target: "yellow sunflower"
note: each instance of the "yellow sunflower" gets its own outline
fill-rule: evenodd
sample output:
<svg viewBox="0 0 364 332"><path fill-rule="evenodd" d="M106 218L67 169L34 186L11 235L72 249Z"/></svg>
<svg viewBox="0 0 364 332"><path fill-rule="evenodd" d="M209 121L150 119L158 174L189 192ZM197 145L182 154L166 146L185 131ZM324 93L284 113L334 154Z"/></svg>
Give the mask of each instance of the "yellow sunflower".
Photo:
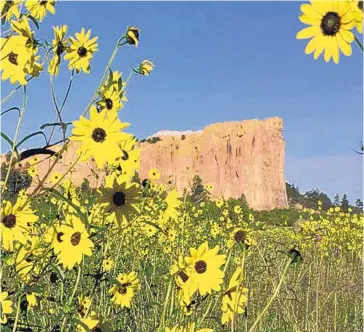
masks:
<svg viewBox="0 0 364 332"><path fill-rule="evenodd" d="M101 96L101 100L97 102L97 104L100 108L102 110L106 109L108 111L112 111L116 112L120 110L123 106L117 90L116 91L112 85L110 88L103 92Z"/></svg>
<svg viewBox="0 0 364 332"><path fill-rule="evenodd" d="M6 21L10 22L12 20L13 16L17 19L19 19L20 15L20 9L19 11L20 4L24 1L22 0L16 0L12 1L2 1L0 2L0 6L1 18L5 17Z"/></svg>
<svg viewBox="0 0 364 332"><path fill-rule="evenodd" d="M359 33L362 33L363 29L363 1L353 0L349 2L350 4L354 19L355 19L356 23L356 28Z"/></svg>
<svg viewBox="0 0 364 332"><path fill-rule="evenodd" d="M60 179L61 179L62 175L58 172L53 172L50 177L50 182L54 184L57 184Z"/></svg>
<svg viewBox="0 0 364 332"><path fill-rule="evenodd" d="M79 320L89 329L85 329L85 327L80 325L77 326L77 331L80 332L84 332L88 331L95 332L106 332L111 331L110 326L107 322L103 322L101 318L98 317L96 313L93 311L86 317L79 315Z"/></svg>
<svg viewBox="0 0 364 332"><path fill-rule="evenodd" d="M236 314L240 314L244 312L248 298L248 289L243 287L241 281L242 275L242 271L239 267L233 275L230 280L227 290L223 293L222 304L222 315L221 322L223 325L231 322Z"/></svg>
<svg viewBox="0 0 364 332"><path fill-rule="evenodd" d="M124 83L122 79L122 73L120 73L117 71L111 71L113 72L109 73L108 80L107 78L106 83L101 86L100 92L101 94L106 90L109 88L109 83L111 80L111 84L114 89L118 91L121 91L124 85Z"/></svg>
<svg viewBox="0 0 364 332"><path fill-rule="evenodd" d="M29 12L29 14L33 16L33 17L41 22L45 17L47 13L47 11L54 15L55 13L55 7L54 9L55 4L55 0L42 1L36 0L26 0L25 5L25 6Z"/></svg>
<svg viewBox="0 0 364 332"><path fill-rule="evenodd" d="M176 285L178 286L179 290L178 296L179 300L179 304L183 307L183 306L187 306L191 303L191 299L193 295L197 289L197 284L195 279L191 277L188 273L187 266L184 261L182 256L179 256L178 260L174 262L170 270L170 274L174 276Z"/></svg>
<svg viewBox="0 0 364 332"><path fill-rule="evenodd" d="M85 161L92 157L94 158L98 167L102 168L107 161L111 165L121 153L119 146L120 142L129 139L131 135L120 131L128 127L129 123L122 123L115 112L109 113L105 110L98 113L96 107L92 106L90 110L90 120L86 119L85 117L81 116L79 121L72 122L75 127L72 131L71 141L78 141L82 143L82 145L78 151L82 161Z"/></svg>
<svg viewBox="0 0 364 332"><path fill-rule="evenodd" d="M44 240L46 243L50 243L51 247L52 247L55 254L57 254L61 251L63 246L64 246L64 235L66 231L67 233L68 227L68 226L61 224L63 225L57 224L53 224L48 230L46 234L45 235Z"/></svg>
<svg viewBox="0 0 364 332"><path fill-rule="evenodd" d="M160 174L158 170L159 169L153 168L149 170L148 174L148 178L151 180L156 180L160 179Z"/></svg>
<svg viewBox="0 0 364 332"><path fill-rule="evenodd" d="M104 271L109 271L113 268L114 264L114 261L113 260L109 258L110 259L106 259L102 261L102 266Z"/></svg>
<svg viewBox="0 0 364 332"><path fill-rule="evenodd" d="M179 215L178 208L182 203L179 199L179 193L174 189L168 193L166 198L165 201L167 205L167 208L164 213L164 218L168 220L169 219L177 220L175 219L177 219Z"/></svg>
<svg viewBox="0 0 364 332"><path fill-rule="evenodd" d="M187 266L188 275L196 281L197 286L199 293L203 296L207 294L210 294L213 290L218 291L221 289L221 285L223 281L224 276L224 272L219 269L225 263L226 255L218 255L219 245L212 249L209 249L207 242L203 242L198 249L191 248L190 251L191 256L185 258Z"/></svg>
<svg viewBox="0 0 364 332"><path fill-rule="evenodd" d="M67 49L67 53L64 58L67 60L70 60L69 65L70 70L75 69L78 74L81 70L85 73L89 73L91 69L90 62L92 58L94 53L98 51L97 37L90 39L91 31L92 30L88 30L86 34L84 28L82 28L81 33L76 33L75 36L77 38L70 37L70 45Z"/></svg>
<svg viewBox="0 0 364 332"><path fill-rule="evenodd" d="M85 226L79 218L70 214L67 214L66 219L67 227L63 228L64 233L62 236L62 241L57 254L58 260L66 269L71 269L82 261L84 255L88 256L92 256L92 249L94 246L93 242L89 239L89 235L85 227Z"/></svg>
<svg viewBox="0 0 364 332"><path fill-rule="evenodd" d="M247 249L251 246L252 246L256 245L256 241L254 240L252 236L252 232L249 230L244 229L240 227L241 228L236 228L231 232L230 237L230 245L227 246L231 248L234 243L234 241L243 245L244 245L245 249Z"/></svg>
<svg viewBox="0 0 364 332"><path fill-rule="evenodd" d="M120 167L119 171L122 169L126 170L126 169L135 171L139 169L140 167L140 149L135 149L136 139L135 137L131 137L131 138L125 141L121 142L120 147L120 148L122 152L121 156L116 160L115 165L116 168Z"/></svg>
<svg viewBox="0 0 364 332"><path fill-rule="evenodd" d="M26 299L28 304L28 308L32 308L37 306L38 303L36 293L32 292L27 292L26 295Z"/></svg>
<svg viewBox="0 0 364 332"><path fill-rule="evenodd" d="M19 197L14 205L8 201L3 201L1 210L0 208L1 218L0 228L2 247L6 250L13 251L13 242L19 242L25 244L27 240L30 225L38 220L38 216L35 215L33 210L27 205L21 209L23 202Z"/></svg>
<svg viewBox="0 0 364 332"><path fill-rule="evenodd" d="M32 178L38 175L38 172L36 167L29 167L27 170L27 172Z"/></svg>
<svg viewBox="0 0 364 332"><path fill-rule="evenodd" d="M206 185L206 190L210 192L213 190L213 185L210 183Z"/></svg>
<svg viewBox="0 0 364 332"><path fill-rule="evenodd" d="M8 292L1 292L0 305L1 310L0 315L0 322L1 324L5 324L7 323L7 319L6 315L9 314L11 314L13 311L12 307L13 303L11 300L7 299L8 297Z"/></svg>
<svg viewBox="0 0 364 332"><path fill-rule="evenodd" d="M144 76L149 76L152 70L153 70L155 66L151 61L147 60L143 60L140 64L138 69L138 73Z"/></svg>
<svg viewBox="0 0 364 332"><path fill-rule="evenodd" d="M100 195L98 198L98 203L105 207L105 211L106 211L114 215L119 225L125 224L129 219L131 215L139 212L138 204L142 198L140 187L134 183L128 183L117 177L113 176L106 177L105 187L100 189Z"/></svg>
<svg viewBox="0 0 364 332"><path fill-rule="evenodd" d="M140 29L139 29L135 27L129 27L126 34L126 39L127 43L131 45L135 45L137 48L139 41L139 35Z"/></svg>
<svg viewBox="0 0 364 332"><path fill-rule="evenodd" d="M116 280L120 283L114 286L109 290L109 294L112 295L111 301L120 306L130 308L131 306L131 302L135 294L135 292L139 287L139 280L135 272L132 272L128 274L119 274Z"/></svg>
<svg viewBox="0 0 364 332"><path fill-rule="evenodd" d="M32 50L28 46L28 38L23 36L17 35L12 36L3 38L0 38L0 55L1 65L0 69L1 73L1 79L5 80L9 79L11 84L19 83L21 85L27 84L26 76L27 74L26 67L28 63L32 61L34 54Z"/></svg>
<svg viewBox="0 0 364 332"><path fill-rule="evenodd" d="M48 71L51 75L56 76L59 72L59 67L61 62L62 56L67 49L68 47L68 40L66 37L67 32L68 28L66 25L61 25L63 26L59 26L53 27L54 33L54 38L52 42L53 48L53 52L54 54L52 59L49 64Z"/></svg>
<svg viewBox="0 0 364 332"><path fill-rule="evenodd" d="M317 59L324 51L324 59L327 63L332 58L336 65L339 61L339 49L345 56L350 56L352 52L351 44L354 40L354 35L350 30L356 25L350 5L346 2L342 1L321 1L311 0L311 4L304 4L300 7L303 14L298 18L304 23L310 26L297 33L296 39L307 39L312 38L308 43L305 50L306 55L314 52L314 59Z"/></svg>

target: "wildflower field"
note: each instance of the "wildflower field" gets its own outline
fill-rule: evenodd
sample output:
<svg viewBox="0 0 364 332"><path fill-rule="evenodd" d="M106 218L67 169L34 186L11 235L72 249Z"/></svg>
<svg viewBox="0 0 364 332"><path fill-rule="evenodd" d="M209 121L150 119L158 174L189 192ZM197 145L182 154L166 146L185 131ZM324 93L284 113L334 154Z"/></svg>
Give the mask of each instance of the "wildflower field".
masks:
<svg viewBox="0 0 364 332"><path fill-rule="evenodd" d="M42 21L56 14L55 1L15 1L1 2L1 78L14 86L14 90L1 99L8 104L14 94L24 94L22 106L2 107L2 122L9 112L19 114L16 133L1 132L3 141L9 146L1 184L1 286L0 313L1 331L103 331L161 331L165 332L224 331L265 331L269 332L328 331L338 332L363 330L363 276L362 263L363 241L363 214L353 210L336 208L324 209L318 200L316 209L303 209L295 221L289 220L285 214L275 214L268 222L259 212L251 210L243 199L222 199L211 194L213 184L206 184L199 190L192 193L188 187L182 195L171 185L159 184L159 169L150 169L148 179L139 180L140 151L136 147L136 137L126 132L129 124L122 121L127 89L132 76L153 76L154 64L147 59L138 63L125 78L114 63L116 55L125 48L139 47L141 29L130 25L117 41L104 73L86 109L71 123L63 123L62 112L71 88L67 90L63 102L54 101L57 121L44 123L39 131L19 139L18 131L26 109L27 87L40 75L49 75L51 87L60 70L69 70L71 76L90 73L93 56L98 50L97 32L80 27L80 31L72 34L66 25L54 27L54 39L50 42L36 39ZM306 54L313 53L316 60L322 53L325 61L339 62L339 51L349 57L354 42L363 50L357 34L362 32L362 6L358 1L314 2L301 5L300 21L311 26L296 34L298 39L311 38L306 48ZM75 165L93 158L97 167L107 174L100 188L89 188L87 184L77 187L68 177ZM12 190L12 177L20 162L35 185L30 189ZM79 147L75 161L63 175L53 170L62 155L73 143ZM45 136L47 143L43 148L20 151L21 144L37 135ZM37 168L44 160L52 164L45 177L40 178ZM49 152L52 145L62 143L64 147L57 153ZM61 141L52 140L56 132L60 133ZM45 128L49 130L48 138L44 132Z"/></svg>

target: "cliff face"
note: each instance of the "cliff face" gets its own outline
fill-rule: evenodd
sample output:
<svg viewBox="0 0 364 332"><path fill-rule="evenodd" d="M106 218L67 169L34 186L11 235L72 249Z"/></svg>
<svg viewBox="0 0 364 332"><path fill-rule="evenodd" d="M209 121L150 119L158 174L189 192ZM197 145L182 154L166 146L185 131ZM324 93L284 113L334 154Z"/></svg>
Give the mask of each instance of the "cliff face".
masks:
<svg viewBox="0 0 364 332"><path fill-rule="evenodd" d="M206 127L200 132L176 136L160 135L161 140L153 144L145 143L140 143L141 153L141 162L140 179L146 178L148 170L153 167L160 170L162 183L167 183L170 175L177 189L182 192L183 188L190 186L195 175L199 175L205 184L210 183L215 187L212 192L215 196L227 198L231 197L238 198L244 194L250 207L257 210L265 210L288 207L284 175L284 161L285 143L282 136L282 120L276 117L263 120L248 120L240 122L227 122L214 124Z"/></svg>
<svg viewBox="0 0 364 332"><path fill-rule="evenodd" d="M215 197L238 198L244 194L250 207L257 210L265 210L288 207L284 175L284 161L285 143L282 136L282 120L276 117L263 120L248 120L240 122L227 122L210 125L198 132L185 132L181 134L164 132L152 136L159 136L162 140L155 143L141 143L136 147L141 149L141 158L140 179L147 178L148 170L155 167L160 171L161 176L160 183L167 183L170 179L181 193L185 187L191 186L194 175L199 175L205 184L210 183L214 186L212 193ZM78 185L82 184L84 177L88 179L92 187L98 186L103 178L103 174L98 172L94 162L90 161L85 163L77 163L69 177ZM71 146L63 155L61 161L54 169L62 174L76 160L76 146ZM46 160L37 165L38 171L41 179L49 168L50 161ZM30 190L36 185L35 181ZM57 147L55 151L61 148Z"/></svg>

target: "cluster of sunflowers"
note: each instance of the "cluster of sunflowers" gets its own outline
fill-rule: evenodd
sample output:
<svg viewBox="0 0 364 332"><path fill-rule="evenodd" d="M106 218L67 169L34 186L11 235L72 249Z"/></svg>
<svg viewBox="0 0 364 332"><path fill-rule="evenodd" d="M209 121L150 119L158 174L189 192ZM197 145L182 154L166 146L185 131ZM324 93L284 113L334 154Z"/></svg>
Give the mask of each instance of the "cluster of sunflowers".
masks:
<svg viewBox="0 0 364 332"><path fill-rule="evenodd" d="M41 155L19 156L14 139L9 165L15 167L21 160L35 184L30 193L22 189L14 200L2 200L0 225L2 258L1 275L0 321L3 331L166 331L180 332L238 330L250 325L249 332L262 327L261 323L292 267L307 264L302 258L322 256L327 260L334 254L342 258L360 259L362 250L361 233L363 218L350 212L334 211L312 213L309 220L300 219L294 227L273 227L265 225L244 210L243 204L212 197L212 184L207 184L205 193L198 202L186 194L182 196L170 185L159 184L159 169L151 169L146 180L139 182L137 175L140 165L140 151L136 147L136 137L123 131L130 126L118 117L126 101L125 91L132 74L148 76L155 66L150 60L143 60L124 81L121 72L110 70L116 54L123 45L138 46L140 29L131 26L119 39L97 90L85 112L73 125L72 134L67 138L61 116L63 108L54 103L64 137L62 150L45 158ZM90 73L92 56L97 50L97 37L91 39L91 31L82 30L73 37L67 37L67 26L54 27L54 41L43 44L35 39L29 23L38 26L48 12L55 14L55 1L16 0L1 3L1 16L10 26L1 39L1 78L23 86L40 75L46 63L51 77L57 76L63 59L69 61L68 68L74 73ZM103 184L94 190L77 187L69 177L76 164L94 159L100 173L105 174ZM275 262L280 279L261 302L262 291L250 276L254 268L264 269L270 259ZM53 171L63 152L72 145L77 146L77 158L63 174ZM44 178L38 176L38 164L50 160L50 168ZM304 11L313 15L313 8L323 9L313 2L310 8L303 6ZM329 10L345 15L339 3ZM1 195L5 193L9 172L1 186ZM45 54L41 62L38 50L44 48ZM260 314L248 315L248 308ZM335 15L330 11L329 24Z"/></svg>

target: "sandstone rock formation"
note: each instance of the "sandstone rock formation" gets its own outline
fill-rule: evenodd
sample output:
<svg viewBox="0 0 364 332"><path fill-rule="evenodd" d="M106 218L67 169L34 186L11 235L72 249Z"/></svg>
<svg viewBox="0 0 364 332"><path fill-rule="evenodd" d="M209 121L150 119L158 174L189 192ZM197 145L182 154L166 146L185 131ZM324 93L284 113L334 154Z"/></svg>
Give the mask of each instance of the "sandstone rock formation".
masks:
<svg viewBox="0 0 364 332"><path fill-rule="evenodd" d="M249 120L238 122L230 122L218 123L207 126L201 131L175 136L160 135L161 140L153 144L141 143L141 163L140 178L146 178L148 170L153 167L160 170L162 183L166 183L171 175L174 184L179 191L192 184L192 179L196 174L200 176L205 184L210 183L214 185L213 194L218 197L237 198L244 194L250 207L257 210L268 210L276 208L284 208L288 207L284 175L284 160L285 144L282 134L282 120L276 117L263 120Z"/></svg>
<svg viewBox="0 0 364 332"><path fill-rule="evenodd" d="M161 140L154 143L143 142L138 145L141 150L141 168L139 173L141 179L147 178L148 170L154 167L160 170L161 176L160 183L166 183L172 179L173 183L181 193L185 187L191 186L194 175L199 175L205 184L211 183L214 187L212 193L215 197L238 198L244 194L250 207L257 210L266 210L288 207L284 175L284 160L285 144L282 134L282 120L276 117L263 120L249 120L237 122L228 122L212 124L197 132L169 132L165 131L152 136L158 136ZM82 183L84 178L88 179L92 187L99 186L103 178L103 174L98 172L94 162L90 161L85 163L78 163L69 176L78 186ZM62 173L76 160L76 146L72 146L64 153L61 161L53 170ZM50 160L39 163L38 171L41 178L49 168ZM58 151L60 147L53 149ZM36 184L35 182L30 191Z"/></svg>

